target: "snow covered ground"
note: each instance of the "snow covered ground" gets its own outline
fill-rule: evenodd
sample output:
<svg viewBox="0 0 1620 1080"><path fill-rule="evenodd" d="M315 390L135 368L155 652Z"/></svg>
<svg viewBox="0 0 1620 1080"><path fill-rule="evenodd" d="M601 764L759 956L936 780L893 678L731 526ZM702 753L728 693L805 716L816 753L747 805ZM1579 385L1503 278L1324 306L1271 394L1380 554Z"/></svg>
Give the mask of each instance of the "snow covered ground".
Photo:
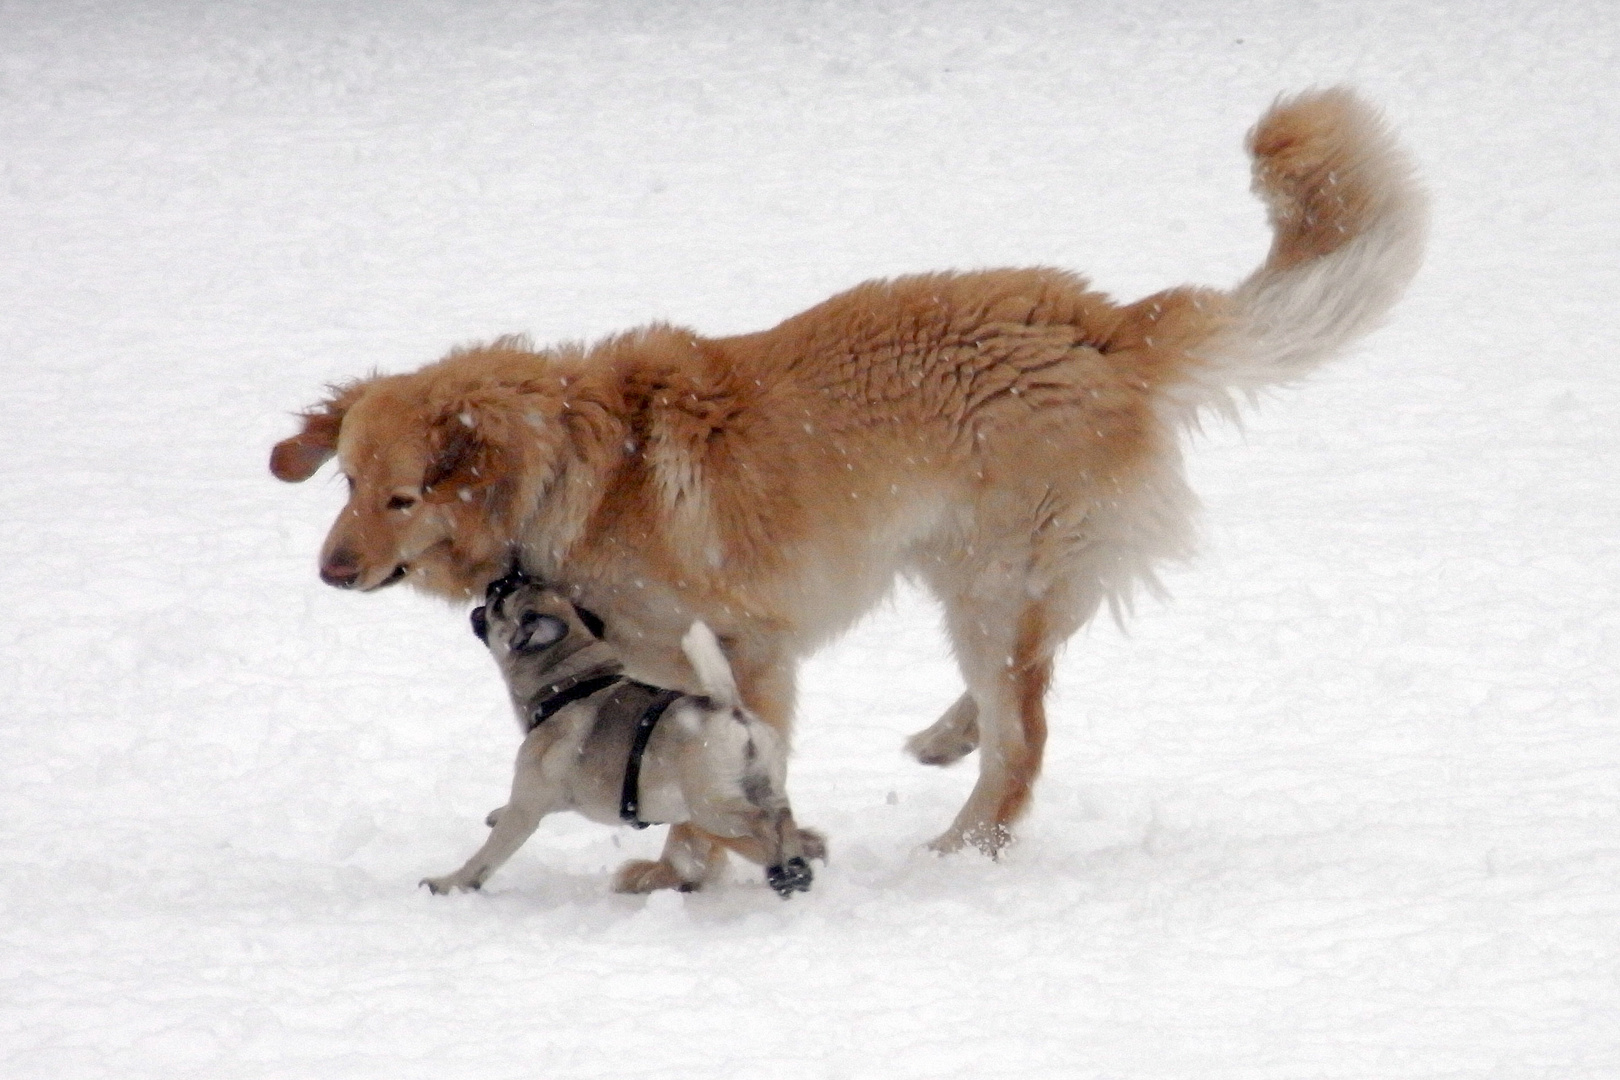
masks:
<svg viewBox="0 0 1620 1080"><path fill-rule="evenodd" d="M992 1L977 3L244 3L0 1L0 597L0 1075L18 1078L680 1077L1605 1078L1620 1076L1620 373L1620 75L1620 9L1608 2ZM829 831L834 855L810 894L781 903L749 869L710 894L611 896L610 869L662 839L552 819L480 895L432 898L416 881L460 864L505 793L516 736L493 669L456 610L401 592L352 597L319 585L313 559L341 492L329 479L286 488L267 475L266 452L327 380L425 363L453 344L524 330L541 340L588 337L662 317L720 334L765 326L863 278L917 270L1035 262L1075 267L1123 297L1181 282L1234 283L1267 244L1239 139L1276 92L1344 80L1384 104L1436 195L1432 257L1393 322L1353 357L1191 448L1192 479L1206 501L1203 555L1167 575L1175 598L1078 636L1061 661L1047 768L1021 842L1002 862L919 853L966 796L973 766L930 771L899 751L959 690L929 602L908 591L807 667L792 788L799 818Z"/></svg>

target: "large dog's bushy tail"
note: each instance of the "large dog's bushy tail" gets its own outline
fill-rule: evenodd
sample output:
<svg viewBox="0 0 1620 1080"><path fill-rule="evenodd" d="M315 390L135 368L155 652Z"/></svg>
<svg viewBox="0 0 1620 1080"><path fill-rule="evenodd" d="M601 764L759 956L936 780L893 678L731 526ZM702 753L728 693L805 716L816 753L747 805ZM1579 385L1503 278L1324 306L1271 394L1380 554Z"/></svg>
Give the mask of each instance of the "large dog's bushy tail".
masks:
<svg viewBox="0 0 1620 1080"><path fill-rule="evenodd" d="M1263 264L1220 301L1224 325L1187 350L1192 360L1170 394L1189 414L1204 406L1231 412L1233 391L1244 394L1298 378L1375 328L1399 298L1421 263L1426 239L1427 200L1406 153L1378 112L1346 88L1305 92L1276 102L1249 134L1254 190L1268 206L1274 241Z"/></svg>
<svg viewBox="0 0 1620 1080"><path fill-rule="evenodd" d="M722 708L733 709L739 705L740 698L732 671L715 635L703 621L695 621L682 640L682 648L697 675L703 693Z"/></svg>

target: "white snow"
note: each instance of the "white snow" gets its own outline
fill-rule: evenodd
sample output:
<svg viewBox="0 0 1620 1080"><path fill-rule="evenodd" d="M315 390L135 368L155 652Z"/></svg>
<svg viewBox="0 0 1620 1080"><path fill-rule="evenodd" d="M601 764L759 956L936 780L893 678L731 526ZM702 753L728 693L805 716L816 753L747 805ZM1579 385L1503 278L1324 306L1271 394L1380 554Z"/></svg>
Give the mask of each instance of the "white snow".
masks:
<svg viewBox="0 0 1620 1080"><path fill-rule="evenodd" d="M1606 2L1301 3L1296 0L865 3L222 3L0 2L0 331L5 467L0 487L0 672L0 1073L9 1078L591 1077L1605 1078L1620 1076L1620 317L1620 8ZM1073 266L1128 299L1178 282L1236 283L1265 251L1264 212L1249 195L1240 137L1276 93L1346 80L1384 105L1435 194L1432 254L1393 321L1354 356L1189 448L1194 487L1206 501L1201 557L1165 575L1174 598L1078 636L1060 665L1047 766L1020 844L1001 862L920 853L965 797L974 765L932 771L899 751L960 689L927 600L908 591L807 666L790 788L798 817L829 832L833 856L809 894L781 902L750 867L710 894L610 895L611 869L662 838L551 819L481 895L434 898L415 883L460 863L505 795L516 737L495 671L458 612L405 592L349 596L318 583L314 555L343 493L328 471L300 488L270 479L266 453L329 380L418 366L460 343L524 331L541 341L584 339L665 317L715 334L759 328L873 275L1008 263Z"/></svg>

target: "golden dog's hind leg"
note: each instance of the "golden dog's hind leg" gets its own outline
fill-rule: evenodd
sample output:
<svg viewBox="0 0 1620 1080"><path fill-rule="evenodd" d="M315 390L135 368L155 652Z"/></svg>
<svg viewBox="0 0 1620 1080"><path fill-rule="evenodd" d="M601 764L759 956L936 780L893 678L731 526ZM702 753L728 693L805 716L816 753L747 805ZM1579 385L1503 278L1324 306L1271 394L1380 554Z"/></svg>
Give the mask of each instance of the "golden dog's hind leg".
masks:
<svg viewBox="0 0 1620 1080"><path fill-rule="evenodd" d="M948 626L974 705L981 773L970 797L950 827L929 845L938 852L953 852L969 844L993 856L1012 841L1012 825L1026 810L1042 760L1047 734L1044 700L1053 673L1052 654L1060 638L1055 639L1045 600L1026 601L1016 609L1018 614L1004 622L991 615L1000 605L982 603L985 598L965 595L946 600ZM960 703L930 733L952 719L960 726L967 711ZM1015 627L1011 640L998 630L1010 623Z"/></svg>

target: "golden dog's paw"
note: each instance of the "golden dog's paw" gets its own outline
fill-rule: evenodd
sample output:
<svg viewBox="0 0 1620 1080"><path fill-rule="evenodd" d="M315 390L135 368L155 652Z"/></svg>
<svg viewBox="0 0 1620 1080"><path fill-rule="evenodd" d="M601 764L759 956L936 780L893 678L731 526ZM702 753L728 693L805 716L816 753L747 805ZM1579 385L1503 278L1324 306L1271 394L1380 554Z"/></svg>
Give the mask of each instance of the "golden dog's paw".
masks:
<svg viewBox="0 0 1620 1080"><path fill-rule="evenodd" d="M941 854L952 854L970 847L993 859L997 858L1002 851L1012 843L1014 838L1009 825L990 823L975 825L967 828L953 827L937 837L927 845L928 850Z"/></svg>
<svg viewBox="0 0 1620 1080"><path fill-rule="evenodd" d="M950 733L943 737L935 737L931 731L923 731L906 742L906 751L922 764L943 767L954 764L978 748L976 741Z"/></svg>
<svg viewBox="0 0 1620 1080"><path fill-rule="evenodd" d="M665 889L675 889L681 891L693 891L698 887L698 883L688 881L682 877L671 863L663 860L630 860L622 865L615 874L613 888L616 893L643 894Z"/></svg>
<svg viewBox="0 0 1620 1080"><path fill-rule="evenodd" d="M978 748L977 705L970 695L964 694L930 727L914 734L905 743L905 750L923 764L943 767L953 764Z"/></svg>

